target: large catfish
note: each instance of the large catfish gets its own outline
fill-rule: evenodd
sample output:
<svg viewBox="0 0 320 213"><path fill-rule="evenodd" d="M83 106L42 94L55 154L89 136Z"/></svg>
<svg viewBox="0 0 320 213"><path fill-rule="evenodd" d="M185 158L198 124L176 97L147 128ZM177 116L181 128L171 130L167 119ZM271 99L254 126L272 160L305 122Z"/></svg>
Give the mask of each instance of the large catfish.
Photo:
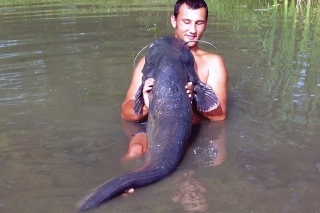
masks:
<svg viewBox="0 0 320 213"><path fill-rule="evenodd" d="M163 37L153 42L150 46L145 58L145 64L142 70L143 75L142 80L142 84L135 95L134 111L137 115L141 114L144 103L142 92L145 80L149 78L154 78L155 80L153 87L149 94L149 110L147 126L148 147L146 153L146 161L143 167L131 173L120 176L110 180L97 187L94 191L80 202L79 206L80 210L85 210L96 206L103 202L108 200L115 196L120 194L131 188L141 187L155 182L169 175L178 165L182 157L183 151L190 134L192 125L192 106L185 88L187 82L192 82L194 86L194 94L193 103L198 110L204 112L214 109L219 105L218 99L213 92L211 87L201 82L196 73L194 67L194 58L186 42L174 37Z"/></svg>

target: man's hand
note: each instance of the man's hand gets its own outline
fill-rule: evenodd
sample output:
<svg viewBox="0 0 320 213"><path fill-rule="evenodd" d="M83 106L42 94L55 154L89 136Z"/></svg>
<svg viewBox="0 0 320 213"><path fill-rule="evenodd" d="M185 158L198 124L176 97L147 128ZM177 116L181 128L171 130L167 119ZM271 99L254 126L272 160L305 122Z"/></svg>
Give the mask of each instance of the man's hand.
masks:
<svg viewBox="0 0 320 213"><path fill-rule="evenodd" d="M185 87L187 93L190 99L190 100L192 104L193 96L193 86L192 82L188 82Z"/></svg>
<svg viewBox="0 0 320 213"><path fill-rule="evenodd" d="M153 78L149 78L145 81L143 89L143 96L145 105L149 110L149 94L153 87L155 80Z"/></svg>

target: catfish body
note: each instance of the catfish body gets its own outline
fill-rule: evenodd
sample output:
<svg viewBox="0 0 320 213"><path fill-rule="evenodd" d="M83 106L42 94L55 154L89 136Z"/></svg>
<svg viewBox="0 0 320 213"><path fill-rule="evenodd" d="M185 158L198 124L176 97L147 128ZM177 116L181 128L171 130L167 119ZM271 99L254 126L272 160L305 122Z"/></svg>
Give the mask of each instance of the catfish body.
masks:
<svg viewBox="0 0 320 213"><path fill-rule="evenodd" d="M194 103L198 110L205 112L216 108L219 104L218 99L210 87L200 81L194 69L194 58L187 45L184 41L174 37L164 37L157 40L151 44L145 58L145 64L142 70L143 75L141 84L135 96L134 111L138 116L143 110L144 102L142 90L146 79L151 78L155 79L153 87L149 94L149 108L147 126L148 147L146 153L146 161L143 167L131 173L120 176L110 180L100 185L90 194L79 203L79 210L85 210L94 207L131 188L141 187L155 182L169 175L178 165L181 160L185 145L191 133L192 121L192 106L185 89L187 82L192 82L194 86Z"/></svg>

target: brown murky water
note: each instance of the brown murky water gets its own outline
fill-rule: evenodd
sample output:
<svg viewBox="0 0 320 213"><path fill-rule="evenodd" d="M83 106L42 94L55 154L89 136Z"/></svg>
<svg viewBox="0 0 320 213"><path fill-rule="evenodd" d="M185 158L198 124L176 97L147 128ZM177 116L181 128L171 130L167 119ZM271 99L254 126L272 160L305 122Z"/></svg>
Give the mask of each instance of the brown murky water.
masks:
<svg viewBox="0 0 320 213"><path fill-rule="evenodd" d="M140 160L124 163L120 160L126 151L129 140L125 134L120 116L120 106L131 79L134 55L144 46L158 37L172 34L169 18L174 1L122 1L118 3L97 1L89 4L84 1L42 1L23 3L0 3L0 208L0 212L74 212L76 203L90 190L106 180L135 168L140 164ZM116 198L91 212L205 212L209 213L256 212L320 212L318 197L320 190L320 127L319 114L320 20L319 5L295 7L293 4L269 8L265 5L245 4L241 1L232 4L218 1L208 2L210 10L210 23L203 39L214 43L218 49L203 45L206 50L220 53L225 60L229 73L229 113L226 122L203 122L200 128L195 129L192 137L193 143L177 171L165 180L142 189L129 196ZM221 159L227 152L227 160Z"/></svg>

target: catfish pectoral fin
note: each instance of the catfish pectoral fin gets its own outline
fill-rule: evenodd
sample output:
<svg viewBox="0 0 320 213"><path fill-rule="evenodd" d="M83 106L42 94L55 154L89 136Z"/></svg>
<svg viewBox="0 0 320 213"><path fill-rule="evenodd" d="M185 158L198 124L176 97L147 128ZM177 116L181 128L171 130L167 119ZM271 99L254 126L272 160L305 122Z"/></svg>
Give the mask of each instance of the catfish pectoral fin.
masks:
<svg viewBox="0 0 320 213"><path fill-rule="evenodd" d="M193 103L200 112L207 112L216 109L219 105L219 100L218 98L210 86L201 82L195 86L194 89L194 96Z"/></svg>
<svg viewBox="0 0 320 213"><path fill-rule="evenodd" d="M135 98L133 109L135 114L139 116L142 112L143 106L145 105L143 97L143 88L144 84L141 84L136 93Z"/></svg>

